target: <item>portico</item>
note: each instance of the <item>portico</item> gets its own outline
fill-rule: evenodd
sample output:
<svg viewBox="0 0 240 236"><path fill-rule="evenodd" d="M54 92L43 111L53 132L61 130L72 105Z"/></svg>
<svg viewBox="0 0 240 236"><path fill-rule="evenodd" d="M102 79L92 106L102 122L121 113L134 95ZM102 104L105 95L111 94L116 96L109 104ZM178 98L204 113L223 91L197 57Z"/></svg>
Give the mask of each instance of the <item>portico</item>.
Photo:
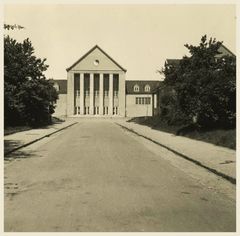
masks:
<svg viewBox="0 0 240 236"><path fill-rule="evenodd" d="M97 46L95 46L74 64L67 69L68 74L67 91L67 116L83 116L87 115L96 116L125 116L125 75L126 71L101 49Z"/></svg>

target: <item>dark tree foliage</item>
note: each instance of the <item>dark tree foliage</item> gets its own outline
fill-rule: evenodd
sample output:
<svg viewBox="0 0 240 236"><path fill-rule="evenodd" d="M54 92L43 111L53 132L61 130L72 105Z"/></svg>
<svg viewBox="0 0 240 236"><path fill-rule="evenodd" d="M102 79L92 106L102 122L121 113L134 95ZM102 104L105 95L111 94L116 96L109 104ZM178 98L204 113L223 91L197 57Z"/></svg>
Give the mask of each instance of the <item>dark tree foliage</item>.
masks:
<svg viewBox="0 0 240 236"><path fill-rule="evenodd" d="M222 43L211 38L208 42L206 35L201 38L200 46L184 45L188 48L191 55L189 57L185 56L183 57L178 66L174 66L166 64L162 71L165 76L165 86L170 86L174 89L176 98L174 103L172 105L177 112L177 116L180 115L185 118L183 122L194 123L201 127L212 128L228 128L236 126L236 57L226 56L219 57L218 54L219 54L218 50ZM164 116L168 119L169 113L168 116ZM173 124L176 121L172 120Z"/></svg>
<svg viewBox="0 0 240 236"><path fill-rule="evenodd" d="M45 63L46 59L39 59L34 54L34 49L28 38L21 43L20 43L6 35L4 38L4 118L5 126L10 125L26 125L38 126L48 124L51 119L51 115L54 111L54 104L58 96L56 90L55 90L51 81L46 79L43 73L48 67Z"/></svg>

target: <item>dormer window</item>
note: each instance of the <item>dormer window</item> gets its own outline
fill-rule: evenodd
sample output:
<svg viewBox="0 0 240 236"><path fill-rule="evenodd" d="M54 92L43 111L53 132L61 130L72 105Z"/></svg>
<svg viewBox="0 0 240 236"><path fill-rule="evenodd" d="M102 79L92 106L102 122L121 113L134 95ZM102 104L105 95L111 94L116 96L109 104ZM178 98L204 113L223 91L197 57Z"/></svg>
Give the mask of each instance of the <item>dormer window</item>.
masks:
<svg viewBox="0 0 240 236"><path fill-rule="evenodd" d="M144 88L145 92L150 92L150 86L148 84L144 86L146 87Z"/></svg>
<svg viewBox="0 0 240 236"><path fill-rule="evenodd" d="M134 92L139 92L139 87L136 83L136 85L134 85Z"/></svg>

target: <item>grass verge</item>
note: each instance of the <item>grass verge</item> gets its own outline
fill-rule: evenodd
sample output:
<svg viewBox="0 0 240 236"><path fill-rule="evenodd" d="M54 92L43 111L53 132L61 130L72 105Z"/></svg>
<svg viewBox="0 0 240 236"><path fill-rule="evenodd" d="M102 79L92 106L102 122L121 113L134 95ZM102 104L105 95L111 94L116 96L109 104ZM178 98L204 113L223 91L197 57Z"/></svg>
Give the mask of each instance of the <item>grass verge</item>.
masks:
<svg viewBox="0 0 240 236"><path fill-rule="evenodd" d="M133 122L139 124L148 126L154 129L170 133L181 136L184 136L189 138L198 140L214 144L220 146L226 147L232 149L236 149L236 129L219 129L197 130L191 127L188 127L184 128L181 126L171 126L165 123L158 118L160 117L137 117L129 120L128 122Z"/></svg>

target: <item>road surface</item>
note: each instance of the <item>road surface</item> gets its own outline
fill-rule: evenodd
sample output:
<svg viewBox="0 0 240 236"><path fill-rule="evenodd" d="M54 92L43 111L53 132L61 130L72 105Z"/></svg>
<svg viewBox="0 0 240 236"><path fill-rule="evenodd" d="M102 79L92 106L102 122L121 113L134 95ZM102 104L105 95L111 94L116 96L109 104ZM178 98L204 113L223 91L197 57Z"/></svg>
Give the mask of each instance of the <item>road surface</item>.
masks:
<svg viewBox="0 0 240 236"><path fill-rule="evenodd" d="M116 232L137 232L141 231L174 232L235 231L236 227L235 218L235 200L222 193L217 192L198 182L184 171L168 162L165 155L163 159L159 146L159 154L146 147L141 140L135 137L112 122L107 120L82 120L77 124L51 137L47 138L19 151L15 160L5 164L5 207L4 232L11 232L90 232L103 232L107 231Z"/></svg>

